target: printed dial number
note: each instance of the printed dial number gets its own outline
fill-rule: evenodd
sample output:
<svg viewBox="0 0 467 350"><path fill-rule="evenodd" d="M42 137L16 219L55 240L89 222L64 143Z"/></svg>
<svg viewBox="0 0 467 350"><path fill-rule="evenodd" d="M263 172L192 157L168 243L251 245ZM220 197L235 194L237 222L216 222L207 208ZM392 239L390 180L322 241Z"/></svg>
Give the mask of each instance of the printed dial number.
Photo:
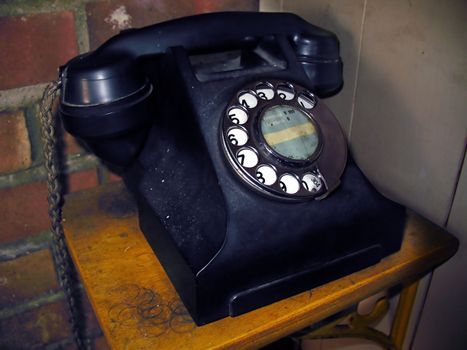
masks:
<svg viewBox="0 0 467 350"><path fill-rule="evenodd" d="M279 182L281 189L285 192L289 194L294 194L298 192L300 188L300 185L298 179L294 176L290 174L285 174L280 177L280 182Z"/></svg>
<svg viewBox="0 0 467 350"><path fill-rule="evenodd" d="M239 94L238 100L240 104L246 108L251 109L257 106L258 102L258 100L256 96L255 96L253 92L243 92Z"/></svg>
<svg viewBox="0 0 467 350"><path fill-rule="evenodd" d="M319 177L313 174L307 174L303 176L302 180L302 184L305 189L310 192L315 193L319 192L322 188L323 185Z"/></svg>
<svg viewBox="0 0 467 350"><path fill-rule="evenodd" d="M261 83L256 86L256 93L259 98L263 100L269 100L273 99L275 93L273 87L268 83Z"/></svg>
<svg viewBox="0 0 467 350"><path fill-rule="evenodd" d="M231 108L228 112L228 116L234 125L235 124L239 124L241 125L246 123L248 119L248 115L246 111L241 108L237 107L233 107L235 108Z"/></svg>
<svg viewBox="0 0 467 350"><path fill-rule="evenodd" d="M297 100L300 106L301 106L306 109L311 109L315 107L316 103L316 99L314 95L306 93L303 93L298 96Z"/></svg>
<svg viewBox="0 0 467 350"><path fill-rule="evenodd" d="M277 88L277 93L280 98L284 100L292 100L295 96L295 91L292 86L291 86L287 84L279 84Z"/></svg>
<svg viewBox="0 0 467 350"><path fill-rule="evenodd" d="M246 131L240 127L233 127L228 131L227 136L228 139L231 144L235 146L242 146L246 144L248 140L248 135Z"/></svg>
<svg viewBox="0 0 467 350"><path fill-rule="evenodd" d="M276 172L271 166L267 165L262 165L257 168L256 175L256 177L260 183L270 186L275 183L277 179L277 175Z"/></svg>
<svg viewBox="0 0 467 350"><path fill-rule="evenodd" d="M257 154L253 149L249 148L244 148L240 150L239 150L236 155L237 160L240 164L241 165L246 168L251 168L257 165L259 160Z"/></svg>

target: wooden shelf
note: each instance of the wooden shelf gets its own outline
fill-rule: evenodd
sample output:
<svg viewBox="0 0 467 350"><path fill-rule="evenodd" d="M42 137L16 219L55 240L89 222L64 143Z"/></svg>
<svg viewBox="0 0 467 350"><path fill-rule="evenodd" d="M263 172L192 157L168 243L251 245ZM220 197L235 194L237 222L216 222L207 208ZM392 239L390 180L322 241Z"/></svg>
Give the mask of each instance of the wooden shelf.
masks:
<svg viewBox="0 0 467 350"><path fill-rule="evenodd" d="M380 291L399 284L407 284L421 277L451 257L457 251L458 243L453 236L413 214L409 215L402 250L384 259L376 265L298 295L234 318L229 317L198 328L190 318L159 262L138 227L137 212L129 195L121 184L112 184L90 190L74 193L66 197L64 216L65 233L69 248L106 338L113 349L191 349L255 349L319 321Z"/></svg>

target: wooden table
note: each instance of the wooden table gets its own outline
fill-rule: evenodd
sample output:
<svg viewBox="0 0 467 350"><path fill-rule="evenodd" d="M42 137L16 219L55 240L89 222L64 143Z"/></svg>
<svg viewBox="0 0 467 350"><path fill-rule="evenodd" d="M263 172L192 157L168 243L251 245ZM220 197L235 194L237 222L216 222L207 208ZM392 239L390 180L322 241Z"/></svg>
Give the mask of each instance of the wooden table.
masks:
<svg viewBox="0 0 467 350"><path fill-rule="evenodd" d="M129 195L121 184L114 184L72 194L67 197L64 212L65 233L71 253L104 333L111 347L115 349L191 349L255 349L324 319L378 292L399 284L410 286L404 289L389 341L396 349L403 340L416 289L415 281L451 257L456 251L458 243L454 237L415 215L410 215L402 248L399 252L388 257L376 265L298 295L234 318L229 317L201 327L195 326L180 300L159 262L139 229L136 210Z"/></svg>

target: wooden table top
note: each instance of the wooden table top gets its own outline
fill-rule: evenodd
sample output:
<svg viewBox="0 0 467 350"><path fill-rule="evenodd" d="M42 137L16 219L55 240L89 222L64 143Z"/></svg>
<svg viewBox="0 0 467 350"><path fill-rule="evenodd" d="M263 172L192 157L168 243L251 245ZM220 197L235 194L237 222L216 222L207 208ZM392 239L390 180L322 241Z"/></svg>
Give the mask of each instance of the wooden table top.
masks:
<svg viewBox="0 0 467 350"><path fill-rule="evenodd" d="M128 194L122 184L112 184L90 190L74 193L66 197L64 212L65 233L71 253L106 338L113 349L191 349L255 349L319 321L380 291L400 283L408 283L428 272L452 256L458 248L458 242L454 237L427 221L410 214L401 251L384 259L378 264L298 295L234 318L229 317L198 328L190 318L159 262L139 229L136 210Z"/></svg>

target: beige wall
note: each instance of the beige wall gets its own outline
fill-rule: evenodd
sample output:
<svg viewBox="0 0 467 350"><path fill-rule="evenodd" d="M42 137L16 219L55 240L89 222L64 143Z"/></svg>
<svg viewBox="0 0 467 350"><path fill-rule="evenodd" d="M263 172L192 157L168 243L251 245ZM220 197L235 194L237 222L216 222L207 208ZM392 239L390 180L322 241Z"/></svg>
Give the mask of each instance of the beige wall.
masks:
<svg viewBox="0 0 467 350"><path fill-rule="evenodd" d="M295 12L311 22L335 32L340 39L344 70L345 85L341 93L327 101L340 121L349 138L352 151L359 165L380 191L411 208L457 235L462 242L457 256L435 272L413 349L467 349L467 336L462 335L467 319L459 310L467 310L467 249L463 242L467 237L467 161L464 161L467 137L467 0L316 0L312 1L262 0L261 10Z"/></svg>

